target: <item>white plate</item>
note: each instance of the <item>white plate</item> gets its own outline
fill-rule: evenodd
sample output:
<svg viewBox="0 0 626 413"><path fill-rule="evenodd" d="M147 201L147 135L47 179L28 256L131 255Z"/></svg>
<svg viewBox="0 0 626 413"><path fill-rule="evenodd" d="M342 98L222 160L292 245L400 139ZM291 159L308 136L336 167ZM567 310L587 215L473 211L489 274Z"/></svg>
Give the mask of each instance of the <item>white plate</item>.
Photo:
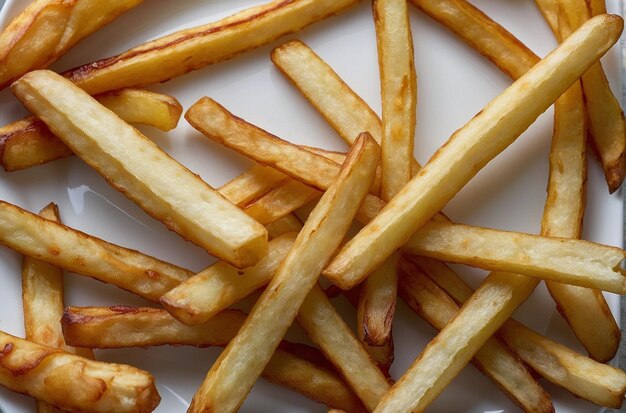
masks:
<svg viewBox="0 0 626 413"><path fill-rule="evenodd" d="M333 131L275 69L268 58L271 48L290 38L301 38L320 54L376 111L380 112L378 72L370 2L363 2L351 10L253 52L154 87L178 98L186 109L203 95L211 96L238 115L282 137L292 141L334 149L346 148ZM107 184L77 158L70 158L12 174L0 172L0 197L35 212L51 200L59 204L65 224L103 238L199 271L213 261L207 254L168 231ZM418 122L415 155L423 163L437 147L510 83L510 79L436 23L410 7L419 82ZM456 221L504 229L538 233L544 203L552 120L550 110L504 153L491 163L444 209ZM151 0L126 14L79 45L54 66L58 71L118 53L145 41L173 31L211 21L266 0L191 0L183 1ZM154 373L163 399L157 412L183 412L219 350L218 349L160 348L97 352L98 359L129 363ZM216 187L251 165L248 161L208 141L182 120L178 128L166 134L146 127L143 131L173 156ZM434 412L484 412L517 411L513 404L473 367L467 368L428 410ZM622 246L621 196L609 196L598 163L590 161L588 202L584 238L616 246ZM556 44L531 0L501 2L478 0L474 2L542 56ZM1 247L0 329L23 337L20 290L20 256ZM395 329L396 359L391 373L397 379L433 336L433 330L400 304ZM515 315L535 329L580 350L544 289L540 288ZM67 278L67 305L148 305L144 301L116 288L70 274ZM241 412L325 411L325 407L260 380L248 398ZM592 412L598 408L546 383L559 412ZM0 389L0 407L7 413L33 412L33 400ZM7 90L0 94L0 124L4 124L26 113ZM620 90L619 51L615 47L603 61L616 92ZM29 2L25 0L8 0L0 16L2 28ZM485 274L465 268L458 268L475 286ZM352 325L355 315L344 302L337 302ZM619 297L608 296L611 308L617 316ZM611 11L619 13L617 0L610 1Z"/></svg>

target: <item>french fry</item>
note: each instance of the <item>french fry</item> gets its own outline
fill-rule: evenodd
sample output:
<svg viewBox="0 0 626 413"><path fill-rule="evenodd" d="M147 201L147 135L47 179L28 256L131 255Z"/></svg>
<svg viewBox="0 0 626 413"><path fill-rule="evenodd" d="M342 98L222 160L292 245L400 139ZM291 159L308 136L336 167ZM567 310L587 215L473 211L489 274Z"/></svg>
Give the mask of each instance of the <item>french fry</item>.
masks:
<svg viewBox="0 0 626 413"><path fill-rule="evenodd" d="M269 224L285 216L299 208L320 197L321 193L299 182L290 180L285 184L274 189L256 201L247 206L244 210L247 214L259 222L265 225Z"/></svg>
<svg viewBox="0 0 626 413"><path fill-rule="evenodd" d="M605 0L586 0L588 6L592 17L601 14L605 14L607 13L606 4Z"/></svg>
<svg viewBox="0 0 626 413"><path fill-rule="evenodd" d="M59 320L63 314L63 270L32 258L24 255L22 265L22 298L26 339L42 345L59 348L67 352L91 359L95 358L91 349L77 348L66 345ZM50 202L40 213L41 217L58 222L60 221L58 207ZM55 407L42 401L37 401L37 413L46 413L63 412Z"/></svg>
<svg viewBox="0 0 626 413"><path fill-rule="evenodd" d="M114 307L108 308L81 308L71 307L66 309L63 318L63 328L68 341L95 348L119 348L164 345L225 346L235 335L245 320L245 314L237 310L227 310L220 313L204 324L192 327L187 326L177 321L164 310L149 308ZM361 412L365 410L361 402L335 372L314 361L314 358L325 358L316 348L303 347L308 353L313 352L315 357L301 357L302 347L295 348L284 341L275 352L262 374L266 380L291 389L328 406L341 408L353 412Z"/></svg>
<svg viewBox="0 0 626 413"><path fill-rule="evenodd" d="M109 283L153 301L157 301L165 293L191 276L192 272L141 253L112 244L52 221L47 220L11 204L0 201L0 243L19 252L58 267Z"/></svg>
<svg viewBox="0 0 626 413"><path fill-rule="evenodd" d="M208 65L229 59L245 51L267 44L284 35L295 32L311 24L338 13L355 4L358 0L299 0L286 2L282 0L275 0L263 5L247 9L218 21L191 29L182 30L138 46L121 54L81 66L64 73L66 77L91 94L129 87L143 86L163 82Z"/></svg>
<svg viewBox="0 0 626 413"><path fill-rule="evenodd" d="M323 273L330 278L347 280L361 279L378 266L434 215L486 164L509 145L583 73L614 44L623 26L623 20L616 16L603 15L595 17L586 23L549 55L490 103L466 125L455 133L449 140L391 202L342 249ZM443 181L445 186L436 184Z"/></svg>
<svg viewBox="0 0 626 413"><path fill-rule="evenodd" d="M4 29L0 35L0 88L6 87L13 81L30 71L47 67L57 60L82 39L106 25L125 12L139 5L143 0L98 0L94 1L84 0L79 0L69 3L62 0L38 0L33 2Z"/></svg>
<svg viewBox="0 0 626 413"><path fill-rule="evenodd" d="M254 266L241 270L223 261L216 263L190 278L168 292L160 298L160 303L177 319L186 324L193 325L206 322L218 313L268 283L292 247L296 238L296 233L290 233L270 241L267 255Z"/></svg>
<svg viewBox="0 0 626 413"><path fill-rule="evenodd" d="M554 407L549 395L545 391L534 379L525 367L514 354L510 353L500 341L491 337L476 354L473 361L476 367L499 387L512 401L524 411L541 412L554 412ZM401 273L398 290L399 294L409 307L439 331L455 317L459 309L458 305L451 299L432 281L414 266L403 260L401 267Z"/></svg>
<svg viewBox="0 0 626 413"><path fill-rule="evenodd" d="M0 332L0 384L13 391L28 395L68 411L79 413L87 411L97 413L145 413L153 411L159 403L160 399L152 376L147 372L125 365L98 362L71 354L56 348L44 346Z"/></svg>
<svg viewBox="0 0 626 413"><path fill-rule="evenodd" d="M253 265L262 258L267 251L267 231L263 226L249 217L193 173L169 156L151 141L66 79L50 71L37 71L28 73L12 85L15 95L79 156L104 177L108 182L151 215L188 240L202 247L212 254L239 267Z"/></svg>
<svg viewBox="0 0 626 413"><path fill-rule="evenodd" d="M274 239L282 236L286 234L300 231L302 227L302 223L294 214L289 214L282 218L277 221L271 223L266 226L270 239Z"/></svg>
<svg viewBox="0 0 626 413"><path fill-rule="evenodd" d="M557 39L560 39L559 23L558 10L558 6L559 0L534 0L547 23L550 28Z"/></svg>
<svg viewBox="0 0 626 413"><path fill-rule="evenodd" d="M7 171L15 171L38 165L71 155L74 153L49 130L45 123L39 120L33 115L0 128L0 165ZM164 130L169 130L175 128L182 112L182 107L176 99L170 96L145 90L133 89L122 90L95 96L98 101L113 111L126 122L144 124Z"/></svg>
<svg viewBox="0 0 626 413"><path fill-rule="evenodd" d="M578 396L602 406L617 408L621 406L626 388L626 373L613 367L594 361L575 352L542 336L514 320L508 319L497 333L515 353L538 373L553 383L566 389ZM472 296L473 290L455 273L443 263L429 259L421 258L412 261L421 269L443 290L458 304L462 305Z"/></svg>
<svg viewBox="0 0 626 413"><path fill-rule="evenodd" d="M288 181L288 177L272 168L260 165L257 164L234 179L223 185L218 190L223 196L237 206L242 207L261 197L273 189Z"/></svg>
<svg viewBox="0 0 626 413"><path fill-rule="evenodd" d="M368 134L363 134L354 145L335 184L327 190L297 237L294 245L274 276L271 282L253 308L244 325L217 360L193 399L189 411L194 412L218 411L223 412L235 411L239 407L297 314L299 308L318 278L320 272L339 244L347 231L360 202L372 184L380 154L379 147Z"/></svg>

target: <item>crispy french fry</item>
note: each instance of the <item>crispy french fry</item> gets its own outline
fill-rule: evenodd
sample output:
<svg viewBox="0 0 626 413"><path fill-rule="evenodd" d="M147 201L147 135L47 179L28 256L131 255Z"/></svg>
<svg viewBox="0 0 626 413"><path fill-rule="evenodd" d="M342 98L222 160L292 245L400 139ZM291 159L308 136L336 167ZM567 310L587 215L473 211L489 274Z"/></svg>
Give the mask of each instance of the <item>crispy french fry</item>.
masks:
<svg viewBox="0 0 626 413"><path fill-rule="evenodd" d="M510 319L503 324L498 334L506 343L517 354L538 373L553 383L566 389L578 396L602 406L619 408L626 392L626 373L613 367L594 361L575 352L542 336L514 320ZM458 304L462 305L472 296L473 290L455 273L443 263L429 259L420 258L413 261L443 290Z"/></svg>
<svg viewBox="0 0 626 413"><path fill-rule="evenodd" d="M153 377L147 372L125 365L98 362L71 354L56 348L44 346L0 332L0 384L16 392L26 394L68 411L79 413L87 411L98 413L145 413L153 411L159 403L160 398L154 384Z"/></svg>
<svg viewBox="0 0 626 413"><path fill-rule="evenodd" d="M373 410L384 393L389 390L390 386L384 376L378 368L374 361L336 311L320 287L315 285L302 304L298 317L299 322L313 341L319 346L326 355L341 372L346 380L368 409Z"/></svg>
<svg viewBox="0 0 626 413"><path fill-rule="evenodd" d="M56 266L112 284L156 302L163 294L191 276L192 272L141 253L112 244L52 221L47 220L11 204L0 201L0 243L19 252Z"/></svg>
<svg viewBox="0 0 626 413"><path fill-rule="evenodd" d="M218 21L191 29L182 30L158 39L142 44L119 55L107 58L72 69L63 74L68 78L82 88L92 94L128 87L143 86L162 82L214 63L229 59L245 51L267 44L284 35L295 32L311 24L340 12L357 2L357 0L298 0L286 2L282 0L275 0L265 4L244 10Z"/></svg>
<svg viewBox="0 0 626 413"><path fill-rule="evenodd" d="M361 201L371 186L380 154L379 148L369 134L363 134L354 145L336 182L327 190L300 232L293 247L277 271L270 284L254 306L244 325L217 360L193 399L189 411L194 412L218 411L223 412L235 411L239 407L297 314L298 309L317 280L320 272L345 235Z"/></svg>
<svg viewBox="0 0 626 413"><path fill-rule="evenodd" d="M554 407L549 396L545 391L534 379L522 363L518 361L517 357L509 352L503 344L494 338L490 338L476 354L473 360L475 366L491 380L518 406L524 411L541 412L554 412ZM399 294L409 307L439 331L455 317L459 310L458 305L451 299L432 281L414 266L404 261L401 265L401 276L399 282Z"/></svg>
<svg viewBox="0 0 626 413"><path fill-rule="evenodd" d="M285 216L303 206L320 197L321 193L308 186L296 181L290 180L285 184L274 189L256 201L247 206L244 210L246 213L262 224L266 225L275 221Z"/></svg>
<svg viewBox="0 0 626 413"><path fill-rule="evenodd" d="M281 263L285 258L292 247L296 238L296 233L290 233L270 241L267 255L254 266L241 270L223 261L219 261L171 290L160 298L161 304L175 317L182 322L191 325L202 323L207 321L220 312L269 282Z"/></svg>
<svg viewBox="0 0 626 413"><path fill-rule="evenodd" d="M550 28L557 39L560 39L558 16L558 4L559 0L534 0L547 23Z"/></svg>
<svg viewBox="0 0 626 413"><path fill-rule="evenodd" d="M59 348L70 353L93 359L93 352L89 349L73 347L66 345L59 320L63 314L63 270L24 255L22 266L22 296L26 339L42 345ZM60 222L59 212L56 204L50 203L39 213L43 217L53 221ZM37 413L63 412L54 406L41 401L37 401Z"/></svg>
<svg viewBox="0 0 626 413"><path fill-rule="evenodd" d="M218 190L224 197L236 205L242 207L261 197L273 189L288 181L288 177L272 168L260 165L257 164L234 179L223 185Z"/></svg>
<svg viewBox="0 0 626 413"><path fill-rule="evenodd" d="M0 36L0 88L6 87L13 81L30 71L47 67L63 55L82 39L104 26L125 12L139 5L143 0L79 0L69 3L62 0L39 0L33 2L4 29Z"/></svg>
<svg viewBox="0 0 626 413"><path fill-rule="evenodd" d="M238 310L227 310L220 313L204 324L192 327L180 323L165 311L151 308L118 307L109 308L95 307L81 308L71 307L66 309L62 320L65 335L70 342L96 348L118 348L166 345L225 346L235 335L245 320L246 315ZM302 348L283 342L275 352L262 374L265 379L293 390L329 406L342 408L352 412L363 412L365 407L337 374L312 360L316 358L325 358L318 350L304 346L307 353L313 352L315 357L300 357Z"/></svg>
<svg viewBox="0 0 626 413"><path fill-rule="evenodd" d="M449 140L391 202L342 249L323 273L331 279L361 279L378 266L434 215L486 164L509 145L583 73L614 44L623 27L623 20L616 16L602 15L591 19L544 59L489 104L467 124L453 135ZM446 181L445 187L436 183Z"/></svg>
<svg viewBox="0 0 626 413"><path fill-rule="evenodd" d="M24 76L12 86L14 92L32 112L45 122L52 131L67 145L111 184L148 213L185 238L202 247L212 254L239 267L254 265L267 251L267 231L262 225L249 217L189 170L169 156L139 132L66 79L50 71L34 71Z"/></svg>
<svg viewBox="0 0 626 413"><path fill-rule="evenodd" d="M35 116L31 116L0 128L0 165L7 171L19 170L38 165L71 155L74 153L49 130L45 123L39 120ZM95 96L98 101L113 111L126 122L144 124L164 130L173 129L177 124L182 112L182 107L176 99L170 96L145 90L133 89L122 90Z"/></svg>

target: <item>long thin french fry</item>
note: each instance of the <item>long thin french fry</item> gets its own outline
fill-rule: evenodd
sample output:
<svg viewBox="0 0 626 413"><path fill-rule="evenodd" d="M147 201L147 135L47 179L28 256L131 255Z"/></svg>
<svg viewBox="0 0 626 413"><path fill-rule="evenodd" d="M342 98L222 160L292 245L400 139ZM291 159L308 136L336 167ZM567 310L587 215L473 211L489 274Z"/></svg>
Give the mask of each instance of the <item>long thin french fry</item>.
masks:
<svg viewBox="0 0 626 413"><path fill-rule="evenodd" d="M241 404L295 317L304 299L316 282L320 272L339 244L347 231L360 202L371 186L380 154L379 147L368 134L363 134L354 145L335 184L327 190L299 234L293 247L279 268L272 281L253 308L244 325L217 360L192 401L189 412L227 412L237 410Z"/></svg>
<svg viewBox="0 0 626 413"><path fill-rule="evenodd" d="M246 315L238 310L224 310L205 323L192 327L181 324L165 311L151 308L118 307L109 308L97 307L70 307L66 309L62 320L64 332L68 341L78 345L96 348L121 348L165 345L224 346L235 336L245 320ZM311 357L304 358L298 355L303 348L284 341L275 352L262 374L265 379L277 384L291 389L331 407L338 407L349 411L360 412L365 410L361 402L336 373L313 361ZM315 353L317 359L325 357L316 349L304 346L305 351Z"/></svg>
<svg viewBox="0 0 626 413"><path fill-rule="evenodd" d="M517 405L525 411L540 412L554 412L554 407L549 395L545 391L534 379L522 363L496 338L490 338L476 354L473 360L475 366L491 380ZM399 294L409 307L439 331L456 316L459 310L458 305L451 299L431 280L414 266L405 261L401 265L401 274L399 282Z"/></svg>
<svg viewBox="0 0 626 413"><path fill-rule="evenodd" d="M361 279L378 266L434 215L486 164L509 145L583 73L614 44L623 28L623 20L616 16L603 15L591 19L544 59L489 104L467 124L453 135L450 139L388 205L341 250L323 273L334 280ZM446 186L437 184L446 181Z"/></svg>
<svg viewBox="0 0 626 413"><path fill-rule="evenodd" d="M162 221L166 226L220 258L240 267L254 265L267 251L267 230L227 200L196 175L165 153L155 144L96 101L85 92L64 78L51 71L34 71L24 76L11 86L16 96L77 154L116 188L152 216Z"/></svg>

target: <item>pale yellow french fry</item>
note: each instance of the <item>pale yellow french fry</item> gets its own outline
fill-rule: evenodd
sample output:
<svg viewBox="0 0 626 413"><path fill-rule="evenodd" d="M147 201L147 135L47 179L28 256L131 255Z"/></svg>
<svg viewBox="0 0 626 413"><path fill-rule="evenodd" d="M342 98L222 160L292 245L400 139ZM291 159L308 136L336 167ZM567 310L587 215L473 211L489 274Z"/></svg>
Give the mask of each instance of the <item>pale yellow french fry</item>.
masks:
<svg viewBox="0 0 626 413"><path fill-rule="evenodd" d="M501 327L498 334L515 353L538 373L553 383L568 390L577 396L588 400L601 406L617 408L621 407L626 389L626 373L616 368L595 361L579 354L562 345L542 336L514 320L508 319ZM414 261L426 274L458 304L462 305L472 296L473 290L456 274L442 262L421 258Z"/></svg>
<svg viewBox="0 0 626 413"><path fill-rule="evenodd" d="M288 181L288 177L272 168L260 165L255 165L234 179L223 185L218 190L224 197L239 207L244 207L251 202L261 197L273 189Z"/></svg>
<svg viewBox="0 0 626 413"><path fill-rule="evenodd" d="M372 184L381 151L369 134L363 134L352 148L337 180L324 194L296 239L295 244L279 268L271 282L253 308L244 325L217 360L193 399L189 412L218 411L224 413L237 410L245 398L295 317L306 296L316 283L321 271L347 232L360 203Z"/></svg>
<svg viewBox="0 0 626 413"><path fill-rule="evenodd" d="M266 226L270 239L274 239L289 233L298 232L302 229L302 223L295 214L290 214L283 217L277 221L271 223Z"/></svg>
<svg viewBox="0 0 626 413"><path fill-rule="evenodd" d="M98 362L65 352L60 349L44 346L0 332L0 384L15 392L26 394L70 412L80 413L87 411L97 413L151 413L159 403L160 399L152 377L149 373L127 365Z"/></svg>
<svg viewBox="0 0 626 413"><path fill-rule="evenodd" d="M62 322L67 341L95 348L120 348L166 345L225 346L235 335L245 320L246 315L238 310L227 310L218 314L205 323L192 327L180 323L165 311L152 308L100 307L66 308ZM313 399L330 406L343 408L351 412L361 412L365 410L362 404L340 377L332 371L313 361L313 357L303 357L299 355L304 349L308 353L314 353L318 359L324 357L318 350L307 346L283 342L275 352L262 374L266 380L291 389Z"/></svg>
<svg viewBox="0 0 626 413"><path fill-rule="evenodd" d="M139 5L143 0L79 0L69 3L62 0L36 0L20 13L0 34L0 88L6 87L13 81L29 71L47 67L57 60L82 39L109 23L125 12Z"/></svg>
<svg viewBox="0 0 626 413"><path fill-rule="evenodd" d="M358 0L298 0L286 2L282 0L274 0L265 4L244 10L215 22L189 29L182 30L138 46L116 56L110 57L75 68L63 74L68 78L82 88L92 94L128 87L142 86L163 82L208 65L229 59L245 51L267 44L284 35L295 32L313 23L338 13L355 4Z"/></svg>
<svg viewBox="0 0 626 413"><path fill-rule="evenodd" d="M191 276L192 272L138 252L115 245L52 221L47 220L11 204L0 201L0 243L23 254L62 268L112 284L156 302L163 294Z"/></svg>
<svg viewBox="0 0 626 413"><path fill-rule="evenodd" d="M270 241L267 255L254 266L243 269L239 269L223 261L218 262L195 275L163 295L160 299L161 304L175 317L182 322L191 325L202 323L207 321L217 314L269 282L281 263L285 258L292 247L296 238L297 233L290 233Z"/></svg>
<svg viewBox="0 0 626 413"><path fill-rule="evenodd" d="M600 57L614 44L623 28L623 21L619 16L602 15L591 19L544 59L497 97L466 125L455 133L450 139L390 203L341 250L323 273L331 279L360 280L377 267L433 216L486 164L509 145L544 111L563 93ZM446 186L437 184L446 181Z"/></svg>
<svg viewBox="0 0 626 413"><path fill-rule="evenodd" d="M7 171L15 171L48 162L74 154L71 150L49 130L45 123L33 116L24 119L11 123L0 128L0 165ZM182 107L176 99L170 96L145 90L133 89L123 89L123 90L95 96L98 101L113 111L124 120L131 123L144 124L166 130L176 127L182 111Z"/></svg>
<svg viewBox="0 0 626 413"><path fill-rule="evenodd" d="M240 267L254 265L267 251L267 231L262 225L249 217L189 170L169 156L139 132L101 105L85 92L67 80L51 71L35 71L29 73L13 84L12 88L17 97L77 154L116 188L152 216L162 221L166 226L220 258Z"/></svg>
<svg viewBox="0 0 626 413"><path fill-rule="evenodd" d="M534 379L522 363L498 340L491 337L476 354L473 360L475 366L491 380L518 406L523 410L529 412L554 412L554 407L549 395L545 391ZM401 266L401 274L399 282L399 294L409 307L436 329L441 331L457 314L460 308L437 285L415 267L404 261Z"/></svg>

